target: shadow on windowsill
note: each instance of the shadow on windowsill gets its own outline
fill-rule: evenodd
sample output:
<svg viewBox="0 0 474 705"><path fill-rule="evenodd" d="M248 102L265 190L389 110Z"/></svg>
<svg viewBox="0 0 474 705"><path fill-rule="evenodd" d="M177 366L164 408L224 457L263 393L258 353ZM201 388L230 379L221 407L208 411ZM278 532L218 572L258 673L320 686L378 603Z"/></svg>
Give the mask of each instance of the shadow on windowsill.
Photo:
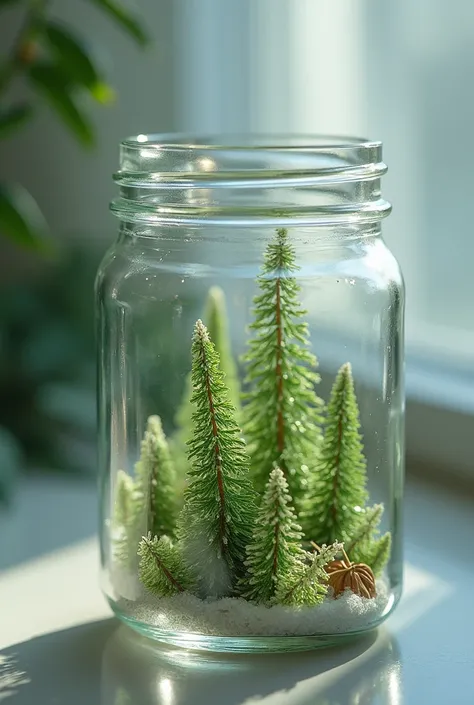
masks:
<svg viewBox="0 0 474 705"><path fill-rule="evenodd" d="M391 705L400 702L400 661L397 643L385 629L335 648L318 651L269 655L214 654L206 652L194 652L158 645L134 634L111 618L40 636L0 652L0 700L7 699L14 705L29 705L33 702L75 705L205 705L332 705L343 703L368 703L382 702Z"/></svg>

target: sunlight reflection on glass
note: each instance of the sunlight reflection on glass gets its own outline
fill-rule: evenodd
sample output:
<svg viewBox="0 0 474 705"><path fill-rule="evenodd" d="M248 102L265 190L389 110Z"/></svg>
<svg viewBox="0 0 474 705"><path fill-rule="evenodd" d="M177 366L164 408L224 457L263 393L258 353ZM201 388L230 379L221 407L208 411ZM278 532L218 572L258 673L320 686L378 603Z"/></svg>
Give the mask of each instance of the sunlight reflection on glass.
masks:
<svg viewBox="0 0 474 705"><path fill-rule="evenodd" d="M158 702L162 705L173 705L174 701L173 692L173 686L171 680L168 678L161 678L158 682L159 698Z"/></svg>
<svg viewBox="0 0 474 705"><path fill-rule="evenodd" d="M16 663L14 660L7 656L0 654L0 701L6 700L8 697L16 695L19 687L30 682L30 680L26 674L16 668Z"/></svg>
<svg viewBox="0 0 474 705"><path fill-rule="evenodd" d="M157 644L121 627L113 633L105 648L102 669L102 705L118 705L114 699L118 692L127 693L129 698L126 702L143 705L282 705L340 705L403 705L401 686L401 667L397 643L389 633L383 629L364 638L347 643L336 649L280 655L222 654L187 650Z"/></svg>
<svg viewBox="0 0 474 705"><path fill-rule="evenodd" d="M392 705L403 705L403 696L401 682L400 664L398 664L389 671L387 681L388 679L388 702Z"/></svg>

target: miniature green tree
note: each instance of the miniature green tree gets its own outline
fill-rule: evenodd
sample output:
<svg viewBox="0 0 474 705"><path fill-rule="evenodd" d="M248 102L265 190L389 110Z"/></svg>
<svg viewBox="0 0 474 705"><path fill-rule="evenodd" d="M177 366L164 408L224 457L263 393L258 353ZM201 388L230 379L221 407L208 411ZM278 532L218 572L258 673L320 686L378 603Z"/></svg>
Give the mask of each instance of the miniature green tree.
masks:
<svg viewBox="0 0 474 705"><path fill-rule="evenodd" d="M241 407L240 402L241 392L236 362L232 354L231 340L230 336L225 294L223 290L218 286L214 286L209 289L203 320L208 330L209 336L213 343L220 359L220 368L225 376L225 382L229 395L229 400L236 410L239 417Z"/></svg>
<svg viewBox="0 0 474 705"><path fill-rule="evenodd" d="M351 536L350 540L346 544L346 551L352 562L361 562L360 555L367 552L367 547L373 540L378 529L384 509L383 504L376 504L371 507L366 508L360 513L358 521L354 531Z"/></svg>
<svg viewBox="0 0 474 705"><path fill-rule="evenodd" d="M364 562L370 566L376 578L379 577L382 573L389 559L391 551L391 545L392 541L390 532L387 532L378 539L373 540L366 555L362 556L361 562Z"/></svg>
<svg viewBox="0 0 474 705"><path fill-rule="evenodd" d="M125 566L130 562L131 553L130 540L130 533L135 521L136 502L135 493L135 485L133 479L126 473L122 470L118 470L116 481L115 498L112 520L112 542L114 559L119 563Z"/></svg>
<svg viewBox="0 0 474 705"><path fill-rule="evenodd" d="M327 575L324 567L332 561L342 548L343 544L337 542L329 546L323 545L320 550L307 556L312 559L310 563L299 561L294 571L278 586L275 601L281 604L290 606L311 605L320 604L327 592Z"/></svg>
<svg viewBox="0 0 474 705"><path fill-rule="evenodd" d="M246 448L235 419L235 410L229 400L229 395L219 363L219 356L202 321L198 320L195 326L192 347L192 375L193 389L192 402L195 406L193 417L194 432L189 444L189 459L188 484L185 491L185 502L180 518L180 536L183 542L184 554L198 580L201 590L206 594L216 595L230 594L244 573L245 548L250 542L253 533L256 507L254 493L249 475Z"/></svg>
<svg viewBox="0 0 474 705"><path fill-rule="evenodd" d="M120 469L117 474L116 483L114 513L114 523L118 526L128 526L133 517L134 509L134 496L135 488L133 480L129 475Z"/></svg>
<svg viewBox="0 0 474 705"><path fill-rule="evenodd" d="M346 363L340 368L331 392L326 414L325 434L317 464L302 516L302 521L307 537L319 544L349 539L357 528L359 512L365 505L367 497L366 487L366 466L360 432L359 414L350 364Z"/></svg>
<svg viewBox="0 0 474 705"><path fill-rule="evenodd" d="M305 314L298 301L299 287L293 274L299 269L295 263L295 254L285 229L278 229L274 241L268 245L261 274L258 278L260 293L254 300L254 321L250 327L257 334L250 342L250 348L245 358L247 365L246 381L250 388L244 410L244 428L252 459L252 470L257 490L262 492L273 467L279 466L285 474L296 509L299 511L321 440L322 402L313 390L320 377L315 371L318 359L307 350L307 324L301 320Z"/></svg>
<svg viewBox="0 0 474 705"><path fill-rule="evenodd" d="M384 509L383 504L377 504L372 507L367 507L359 516L358 523L350 539L347 544L347 552L353 562L358 563L365 563L371 567L376 577L382 572L389 558L391 546L391 536L389 532L380 537L379 532L379 526Z"/></svg>
<svg viewBox="0 0 474 705"><path fill-rule="evenodd" d="M237 411L237 418L240 418L241 411L240 404L240 387L237 366L232 354L225 295L222 289L216 285L209 289L203 317L203 321L207 328L210 337L220 358L220 367L225 376L226 385L229 391L229 399ZM184 477L188 467L187 454L187 442L192 435L193 429L192 415L193 411L193 405L191 399L193 391L191 373L186 380L182 403L176 415L176 421L177 429L172 438L171 447L172 454L179 477Z"/></svg>
<svg viewBox="0 0 474 705"><path fill-rule="evenodd" d="M147 590L160 597L169 596L182 592L191 590L193 586L193 580L190 572L184 562L178 547L174 545L167 536L153 537L149 534L141 539L138 549L138 554L140 558L139 570L140 580Z"/></svg>
<svg viewBox="0 0 474 705"><path fill-rule="evenodd" d="M138 545L141 537L149 531L156 536L167 535L172 536L175 532L177 516L177 507L174 488L175 475L166 440L159 416L149 416L144 436L141 445L140 459L135 465L135 481L123 471L118 472L112 525L114 556L119 563L130 568L136 566Z"/></svg>
<svg viewBox="0 0 474 705"><path fill-rule="evenodd" d="M154 536L160 536L164 535L173 536L176 527L177 513L177 507L175 493L176 476L168 445L162 426L160 417L155 415L148 418L146 430L141 445L141 452L140 459L135 467L138 500L135 510L137 515L142 518L141 524L143 528L143 517L146 517L145 528L142 533L150 532Z"/></svg>
<svg viewBox="0 0 474 705"><path fill-rule="evenodd" d="M255 529L252 541L247 547L247 558L246 562L247 574L243 580L241 595L247 599L257 602L268 603L272 601L280 583L289 581L298 563L305 559L305 553L301 547L302 531L296 520L296 516L291 504L287 481L281 469L275 467L271 472L257 516Z"/></svg>

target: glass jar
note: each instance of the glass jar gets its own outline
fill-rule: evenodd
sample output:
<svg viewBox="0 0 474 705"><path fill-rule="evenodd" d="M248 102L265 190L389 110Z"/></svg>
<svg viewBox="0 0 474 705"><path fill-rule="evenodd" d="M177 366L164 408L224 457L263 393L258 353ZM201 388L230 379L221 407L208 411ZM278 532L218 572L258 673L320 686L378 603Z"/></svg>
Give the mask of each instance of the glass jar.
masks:
<svg viewBox="0 0 474 705"><path fill-rule="evenodd" d="M378 626L399 601L402 579L401 514L404 454L403 336L404 288L398 264L381 238L381 223L391 207L380 195L380 178L385 172L380 143L355 139L296 136L223 139L182 135L138 136L122 142L120 168L115 178L121 193L111 206L120 223L118 239L106 255L97 277L102 587L115 613L126 623L148 636L177 645L216 650L255 651L304 649L329 644Z"/></svg>

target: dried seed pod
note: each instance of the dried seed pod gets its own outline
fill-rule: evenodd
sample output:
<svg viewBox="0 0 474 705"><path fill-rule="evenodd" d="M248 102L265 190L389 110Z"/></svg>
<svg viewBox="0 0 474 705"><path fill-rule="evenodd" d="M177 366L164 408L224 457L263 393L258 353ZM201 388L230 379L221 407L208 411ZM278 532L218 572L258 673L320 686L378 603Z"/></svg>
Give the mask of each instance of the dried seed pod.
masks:
<svg viewBox="0 0 474 705"><path fill-rule="evenodd" d="M327 565L325 569L328 576L328 582L334 592L335 597L343 593L346 589L350 589L353 593L362 597L369 599L376 597L376 589L375 578L372 570L368 565L361 563L352 563L344 552L344 559L333 561Z"/></svg>

